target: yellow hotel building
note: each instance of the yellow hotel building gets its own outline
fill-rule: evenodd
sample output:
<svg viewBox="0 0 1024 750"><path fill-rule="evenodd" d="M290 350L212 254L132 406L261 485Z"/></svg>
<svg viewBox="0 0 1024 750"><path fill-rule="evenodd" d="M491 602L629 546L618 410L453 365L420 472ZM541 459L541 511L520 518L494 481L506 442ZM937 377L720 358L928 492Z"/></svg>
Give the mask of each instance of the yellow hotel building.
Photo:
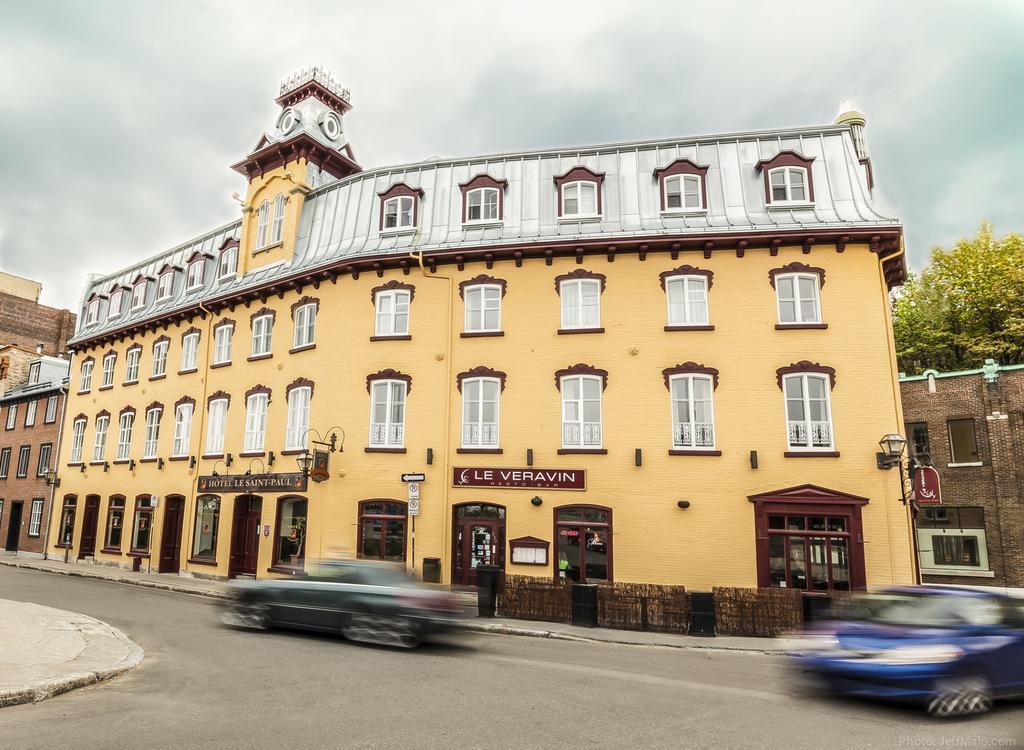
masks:
<svg viewBox="0 0 1024 750"><path fill-rule="evenodd" d="M878 439L902 426L887 293L905 277L901 224L875 207L861 114L847 111L832 125L447 159L371 169L360 166L342 130L350 94L319 68L283 82L277 123L234 168L248 181L240 219L88 284L76 334L60 466L63 480L53 516L50 554L182 575L230 577L297 575L315 558L344 555L397 560L426 580L472 585L477 565L494 564L511 573L596 582L611 580L685 585L689 588L779 586L828 592L913 581L912 537L897 475L875 468Z"/></svg>

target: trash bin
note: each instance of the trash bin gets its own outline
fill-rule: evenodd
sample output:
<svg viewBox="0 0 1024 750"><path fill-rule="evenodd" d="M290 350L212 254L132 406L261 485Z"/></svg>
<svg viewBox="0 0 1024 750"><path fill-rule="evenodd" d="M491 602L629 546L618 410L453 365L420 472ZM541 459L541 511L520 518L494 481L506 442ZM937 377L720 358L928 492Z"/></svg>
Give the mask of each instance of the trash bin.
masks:
<svg viewBox="0 0 1024 750"><path fill-rule="evenodd" d="M691 615L690 635L715 637L717 625L714 597L712 592L690 592Z"/></svg>
<svg viewBox="0 0 1024 750"><path fill-rule="evenodd" d="M804 594L802 603L803 608L804 625L830 618L832 602L832 597L826 595Z"/></svg>
<svg viewBox="0 0 1024 750"><path fill-rule="evenodd" d="M598 627L598 586L594 584L572 584L572 624L577 626Z"/></svg>
<svg viewBox="0 0 1024 750"><path fill-rule="evenodd" d="M478 597L478 616L483 617L494 617L496 610L496 599L498 591L503 583L503 570L497 566L481 565L476 568L476 581Z"/></svg>
<svg viewBox="0 0 1024 750"><path fill-rule="evenodd" d="M422 581L430 583L441 583L441 559L434 557L424 557L422 563Z"/></svg>

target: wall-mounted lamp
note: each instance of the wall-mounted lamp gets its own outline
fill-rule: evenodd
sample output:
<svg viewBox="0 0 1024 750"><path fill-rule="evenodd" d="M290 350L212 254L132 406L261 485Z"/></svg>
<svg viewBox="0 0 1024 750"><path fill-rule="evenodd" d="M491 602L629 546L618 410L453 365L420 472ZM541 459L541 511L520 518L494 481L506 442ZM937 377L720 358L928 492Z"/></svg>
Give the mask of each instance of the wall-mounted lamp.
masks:
<svg viewBox="0 0 1024 750"><path fill-rule="evenodd" d="M533 466L533 449L529 448L526 452L526 460L527 466Z"/></svg>
<svg viewBox="0 0 1024 750"><path fill-rule="evenodd" d="M81 465L80 463L80 473L84 473L86 470L86 466L83 462Z"/></svg>
<svg viewBox="0 0 1024 750"><path fill-rule="evenodd" d="M47 485L55 487L60 487L60 480L55 469L48 469L44 474Z"/></svg>
<svg viewBox="0 0 1024 750"><path fill-rule="evenodd" d="M275 455L273 451L269 451L268 458L268 463L267 461L268 466L273 466L273 465L275 461Z"/></svg>
<svg viewBox="0 0 1024 750"><path fill-rule="evenodd" d="M105 461L104 460L103 466L103 470L104 472L108 472L110 466L109 462Z"/></svg>
<svg viewBox="0 0 1024 750"><path fill-rule="evenodd" d="M131 471L135 471L136 465L136 463L134 459L130 459L129 462L129 470Z"/></svg>
<svg viewBox="0 0 1024 750"><path fill-rule="evenodd" d="M226 466L229 467L231 466L233 462L233 458L232 454L228 453L225 460L224 461Z"/></svg>
<svg viewBox="0 0 1024 750"><path fill-rule="evenodd" d="M530 501L533 506L538 507L543 503L542 498L538 496L534 496Z"/></svg>
<svg viewBox="0 0 1024 750"><path fill-rule="evenodd" d="M639 467L643 465L642 450L643 449L637 448L635 450L635 454L634 458L635 466Z"/></svg>
<svg viewBox="0 0 1024 750"><path fill-rule="evenodd" d="M162 470L164 466L164 459L162 458L158 458L157 465L158 466L158 470Z"/></svg>
<svg viewBox="0 0 1024 750"><path fill-rule="evenodd" d="M751 450L749 454L750 468L753 469L758 469L758 456L756 450Z"/></svg>
<svg viewBox="0 0 1024 750"><path fill-rule="evenodd" d="M690 501L686 500L679 500L677 503L677 507L681 509L686 509L690 507Z"/></svg>
<svg viewBox="0 0 1024 750"><path fill-rule="evenodd" d="M195 468L195 467L197 463L196 457L194 455L189 457L189 468L191 469Z"/></svg>
<svg viewBox="0 0 1024 750"><path fill-rule="evenodd" d="M310 469L312 468L313 460L312 456L308 450L299 455L296 459L297 464L300 471L304 477L308 477Z"/></svg>
<svg viewBox="0 0 1024 750"><path fill-rule="evenodd" d="M426 448L426 465L433 465L433 448Z"/></svg>

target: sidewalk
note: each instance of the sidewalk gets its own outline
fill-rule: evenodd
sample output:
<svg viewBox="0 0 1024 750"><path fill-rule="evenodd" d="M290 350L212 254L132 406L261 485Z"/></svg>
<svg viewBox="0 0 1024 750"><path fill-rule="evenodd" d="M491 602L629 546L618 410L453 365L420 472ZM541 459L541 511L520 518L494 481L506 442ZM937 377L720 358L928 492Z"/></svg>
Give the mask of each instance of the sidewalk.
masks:
<svg viewBox="0 0 1024 750"><path fill-rule="evenodd" d="M144 651L117 629L85 615L29 603L0 599L0 707L43 700L73 689L112 678L138 665L144 657Z"/></svg>
<svg viewBox="0 0 1024 750"><path fill-rule="evenodd" d="M770 654L783 654L795 649L795 642L788 638L722 637L708 637L582 627L557 623L498 618L472 618L467 624L468 629L478 632L612 644L729 651ZM225 582L154 573L136 573L116 568L86 563L65 563L59 560L23 559L0 556L0 565L45 571L53 573L90 578L216 598L227 598L230 585Z"/></svg>

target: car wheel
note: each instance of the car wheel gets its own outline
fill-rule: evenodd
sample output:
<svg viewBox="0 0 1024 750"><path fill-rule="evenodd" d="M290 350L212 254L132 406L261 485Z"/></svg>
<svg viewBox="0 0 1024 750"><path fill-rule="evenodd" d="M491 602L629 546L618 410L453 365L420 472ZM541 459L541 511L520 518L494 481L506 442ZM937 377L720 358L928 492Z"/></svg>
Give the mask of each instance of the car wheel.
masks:
<svg viewBox="0 0 1024 750"><path fill-rule="evenodd" d="M270 623L267 606L262 604L247 604L241 603L233 606L223 612L221 619L224 624L234 627L258 630L268 630Z"/></svg>
<svg viewBox="0 0 1024 750"><path fill-rule="evenodd" d="M927 709L929 715L938 718L983 714L991 710L993 705L992 692L987 680L983 676L945 680L937 684L935 692L928 702Z"/></svg>
<svg viewBox="0 0 1024 750"><path fill-rule="evenodd" d="M349 617L342 630L342 634L348 640L407 648L415 648L420 642L416 627L406 618L357 614Z"/></svg>

